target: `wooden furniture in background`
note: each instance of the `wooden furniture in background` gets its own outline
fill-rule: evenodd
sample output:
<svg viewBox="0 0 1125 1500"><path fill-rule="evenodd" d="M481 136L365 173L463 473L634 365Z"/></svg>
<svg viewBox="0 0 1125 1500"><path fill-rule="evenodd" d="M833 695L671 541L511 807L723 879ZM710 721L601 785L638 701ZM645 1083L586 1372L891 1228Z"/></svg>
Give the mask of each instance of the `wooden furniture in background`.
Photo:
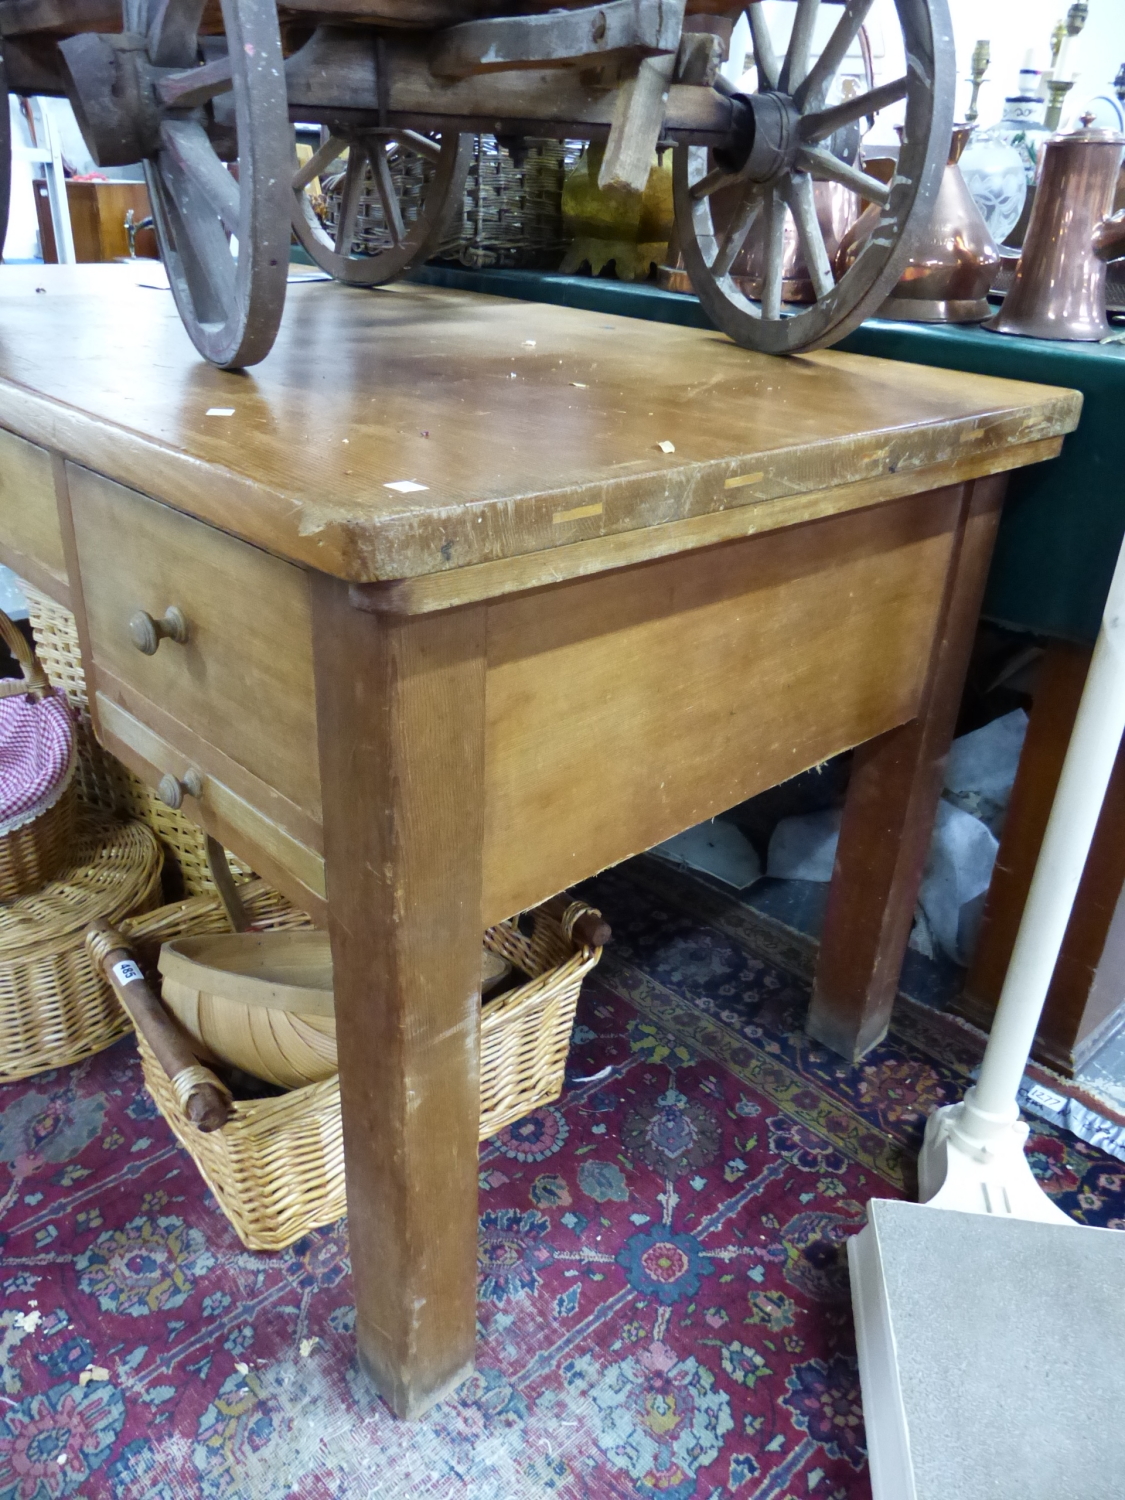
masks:
<svg viewBox="0 0 1125 1500"><path fill-rule="evenodd" d="M958 1010L987 1030L995 1011L1055 793L1091 657L1090 648L1055 641L1048 645L1039 674L1025 743L981 923L979 940ZM1033 1056L1072 1077L1104 1042L1125 1023L1125 754L1119 754L1039 1026Z"/></svg>
<svg viewBox="0 0 1125 1500"><path fill-rule="evenodd" d="M151 213L146 186L143 182L103 181L67 179L66 186L76 261L80 263L106 262L127 257L131 254L125 216L133 210L135 224L139 226ZM37 178L33 184L43 261L49 264L57 263L58 257L46 182ZM137 258L156 258L157 250L154 231L150 227L137 230L135 238Z"/></svg>
<svg viewBox="0 0 1125 1500"><path fill-rule="evenodd" d="M480 945L483 928L849 747L873 741L846 814L811 1028L851 1058L886 1030L949 738L1007 469L1053 456L1079 412L1074 393L822 353L777 362L704 332L406 286L374 293L318 284L294 286L278 345L252 375L226 374L195 359L165 293L138 287L126 267L102 270L101 296L78 292L82 268L36 273L47 294L0 296L0 556L76 612L99 737L152 785L173 777L193 818L329 929L333 954L357 1335L362 1365L399 1414L419 1414L472 1369L475 1322ZM159 621L171 605L183 611L188 637L138 651L128 627L138 610Z"/></svg>

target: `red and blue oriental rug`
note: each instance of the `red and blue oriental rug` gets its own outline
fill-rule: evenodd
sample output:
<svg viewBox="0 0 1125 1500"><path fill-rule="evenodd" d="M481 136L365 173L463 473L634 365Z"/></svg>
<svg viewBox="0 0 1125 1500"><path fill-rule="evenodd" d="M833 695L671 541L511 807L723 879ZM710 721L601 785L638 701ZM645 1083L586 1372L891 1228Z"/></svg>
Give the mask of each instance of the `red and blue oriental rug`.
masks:
<svg viewBox="0 0 1125 1500"><path fill-rule="evenodd" d="M245 1252L149 1100L129 1041L84 1064L0 1090L0 1500L363 1500L368 1497L492 1500L856 1500L869 1495L844 1250L869 1197L907 1193L924 1114L962 1093L976 1054L967 1033L905 1007L888 1041L853 1068L809 1042L800 1029L809 994L800 957L762 934L746 910L641 862L604 876L591 888L615 928L615 942L583 993L566 1095L482 1147L478 1373L418 1424L395 1422L355 1372L345 1224L313 1234L282 1255ZM1051 1193L1080 1221L1125 1228L1125 1168L1093 1147L1037 1126L1031 1159Z"/></svg>

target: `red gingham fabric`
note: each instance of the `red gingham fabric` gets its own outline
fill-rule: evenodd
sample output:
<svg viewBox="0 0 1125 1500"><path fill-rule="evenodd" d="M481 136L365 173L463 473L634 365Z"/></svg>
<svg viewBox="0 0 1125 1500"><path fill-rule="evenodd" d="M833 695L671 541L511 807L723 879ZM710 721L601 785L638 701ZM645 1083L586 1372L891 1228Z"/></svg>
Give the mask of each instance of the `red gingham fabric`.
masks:
<svg viewBox="0 0 1125 1500"><path fill-rule="evenodd" d="M73 768L74 754L74 733L68 705L62 695L50 694L37 701L25 696L0 699L0 835L10 833L51 807L65 789Z"/></svg>

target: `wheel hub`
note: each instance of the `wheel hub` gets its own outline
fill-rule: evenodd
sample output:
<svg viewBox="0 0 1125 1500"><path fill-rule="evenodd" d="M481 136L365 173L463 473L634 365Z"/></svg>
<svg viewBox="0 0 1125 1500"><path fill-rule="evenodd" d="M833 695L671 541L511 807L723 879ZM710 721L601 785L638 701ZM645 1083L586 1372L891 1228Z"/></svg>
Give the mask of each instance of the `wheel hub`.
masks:
<svg viewBox="0 0 1125 1500"><path fill-rule="evenodd" d="M800 145L798 130L800 112L790 95L777 92L764 92L759 94L733 96L734 128L729 146L713 154L718 165L750 182L768 184L777 180L793 169Z"/></svg>
<svg viewBox="0 0 1125 1500"><path fill-rule="evenodd" d="M152 87L152 70L146 54L146 39L138 33L126 32L115 34L81 33L60 43L67 93L88 150L98 167L129 166L154 154L159 140L160 118Z"/></svg>

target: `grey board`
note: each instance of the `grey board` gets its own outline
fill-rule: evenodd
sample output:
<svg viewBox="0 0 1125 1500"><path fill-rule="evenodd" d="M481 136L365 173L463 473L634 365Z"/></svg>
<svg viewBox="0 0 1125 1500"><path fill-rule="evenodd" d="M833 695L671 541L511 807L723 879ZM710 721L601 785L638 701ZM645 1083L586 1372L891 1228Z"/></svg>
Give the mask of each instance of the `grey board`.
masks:
<svg viewBox="0 0 1125 1500"><path fill-rule="evenodd" d="M1047 1224L938 1209L905 1202L873 1200L868 1207L891 1327L917 1500L1111 1500L1125 1496L1125 1232Z"/></svg>

